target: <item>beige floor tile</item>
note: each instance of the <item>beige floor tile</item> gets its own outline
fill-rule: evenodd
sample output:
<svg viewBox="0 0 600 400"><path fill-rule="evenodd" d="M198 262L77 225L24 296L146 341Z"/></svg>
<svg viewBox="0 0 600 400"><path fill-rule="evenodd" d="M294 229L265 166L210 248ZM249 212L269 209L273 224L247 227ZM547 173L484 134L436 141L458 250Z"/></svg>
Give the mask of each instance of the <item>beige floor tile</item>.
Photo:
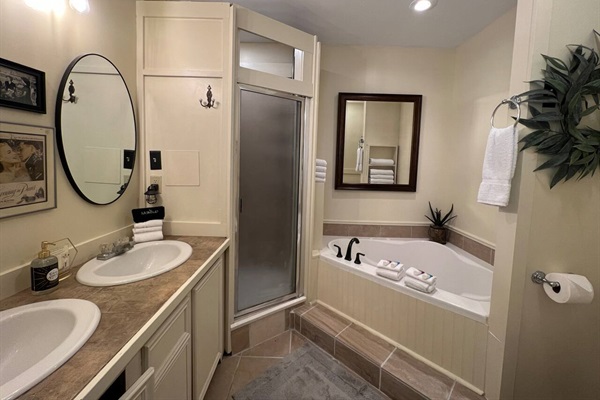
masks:
<svg viewBox="0 0 600 400"><path fill-rule="evenodd" d="M241 357L238 367L235 374L229 394L230 397L245 386L247 384L259 376L270 367L280 362L282 358Z"/></svg>
<svg viewBox="0 0 600 400"><path fill-rule="evenodd" d="M218 365L204 398L206 400L227 400L230 389L240 360L239 356L224 357L222 362Z"/></svg>
<svg viewBox="0 0 600 400"><path fill-rule="evenodd" d="M243 356L275 357L283 357L290 353L290 340L291 332L289 330L275 337L253 347L240 354Z"/></svg>
<svg viewBox="0 0 600 400"><path fill-rule="evenodd" d="M291 335L290 352L291 353L303 346L306 342L306 337L305 339L302 335L295 331L291 331Z"/></svg>

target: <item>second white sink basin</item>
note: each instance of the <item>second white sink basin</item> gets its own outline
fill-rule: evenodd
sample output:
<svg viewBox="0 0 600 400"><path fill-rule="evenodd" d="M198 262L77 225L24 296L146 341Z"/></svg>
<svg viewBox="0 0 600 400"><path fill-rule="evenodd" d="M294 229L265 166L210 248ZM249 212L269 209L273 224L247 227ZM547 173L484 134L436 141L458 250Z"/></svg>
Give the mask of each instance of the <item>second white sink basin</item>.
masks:
<svg viewBox="0 0 600 400"><path fill-rule="evenodd" d="M147 279L159 275L177 267L185 262L191 255L192 249L189 244L178 241L165 240L136 244L133 249L125 253L107 260L92 259L82 266L76 276L77 281L87 286L109 286L120 285Z"/></svg>
<svg viewBox="0 0 600 400"><path fill-rule="evenodd" d="M40 302L18 307L0 312L0 400L14 399L52 373L80 349L94 332L100 320L101 313L98 307L90 301L75 299L62 299Z"/></svg>

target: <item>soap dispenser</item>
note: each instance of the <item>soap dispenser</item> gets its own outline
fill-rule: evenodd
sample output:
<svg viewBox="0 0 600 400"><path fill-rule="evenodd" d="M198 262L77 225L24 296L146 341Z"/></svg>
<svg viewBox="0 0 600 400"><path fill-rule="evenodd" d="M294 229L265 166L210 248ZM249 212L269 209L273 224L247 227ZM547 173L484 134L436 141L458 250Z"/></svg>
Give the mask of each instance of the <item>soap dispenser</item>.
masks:
<svg viewBox="0 0 600 400"><path fill-rule="evenodd" d="M54 244L46 241L42 241L41 246L42 250L38 253L38 257L32 261L30 265L31 271L31 289L34 294L41 294L50 292L56 289L59 281L58 276L59 269L58 266L58 258L52 255L47 247Z"/></svg>

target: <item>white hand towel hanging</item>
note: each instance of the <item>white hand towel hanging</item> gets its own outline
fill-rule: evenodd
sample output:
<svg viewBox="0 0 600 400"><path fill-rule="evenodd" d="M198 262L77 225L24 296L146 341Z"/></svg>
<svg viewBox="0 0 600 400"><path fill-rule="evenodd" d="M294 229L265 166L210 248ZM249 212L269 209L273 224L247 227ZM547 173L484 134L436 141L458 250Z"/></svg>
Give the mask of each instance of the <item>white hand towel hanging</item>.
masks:
<svg viewBox="0 0 600 400"><path fill-rule="evenodd" d="M362 172L363 168L363 148L359 146L357 149L356 160L356 165L355 170L358 172Z"/></svg>
<svg viewBox="0 0 600 400"><path fill-rule="evenodd" d="M511 188L511 181L514 175L517 157L518 135L515 127L512 126L504 128L491 128L488 138L484 160L482 174L483 178L479 189L477 201L480 203L498 206L504 206L508 205Z"/></svg>

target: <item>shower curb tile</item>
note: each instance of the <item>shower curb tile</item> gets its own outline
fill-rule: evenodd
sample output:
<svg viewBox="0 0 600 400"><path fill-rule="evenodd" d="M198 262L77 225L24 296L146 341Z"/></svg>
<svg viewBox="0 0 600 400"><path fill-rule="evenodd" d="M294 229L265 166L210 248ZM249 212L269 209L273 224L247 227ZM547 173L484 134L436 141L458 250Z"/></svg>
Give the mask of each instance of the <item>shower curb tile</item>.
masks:
<svg viewBox="0 0 600 400"><path fill-rule="evenodd" d="M343 342L337 341L335 345L335 353L334 357L361 377L375 387L379 389L380 374L381 368L368 359L344 344Z"/></svg>
<svg viewBox="0 0 600 400"><path fill-rule="evenodd" d="M236 354L242 352L250 347L249 325L246 325L232 331L231 336L232 354Z"/></svg>
<svg viewBox="0 0 600 400"><path fill-rule="evenodd" d="M383 370L410 387L414 390L426 396L432 400L445 400L449 397L454 381L450 378L444 375L401 350L397 349L382 367Z"/></svg>

